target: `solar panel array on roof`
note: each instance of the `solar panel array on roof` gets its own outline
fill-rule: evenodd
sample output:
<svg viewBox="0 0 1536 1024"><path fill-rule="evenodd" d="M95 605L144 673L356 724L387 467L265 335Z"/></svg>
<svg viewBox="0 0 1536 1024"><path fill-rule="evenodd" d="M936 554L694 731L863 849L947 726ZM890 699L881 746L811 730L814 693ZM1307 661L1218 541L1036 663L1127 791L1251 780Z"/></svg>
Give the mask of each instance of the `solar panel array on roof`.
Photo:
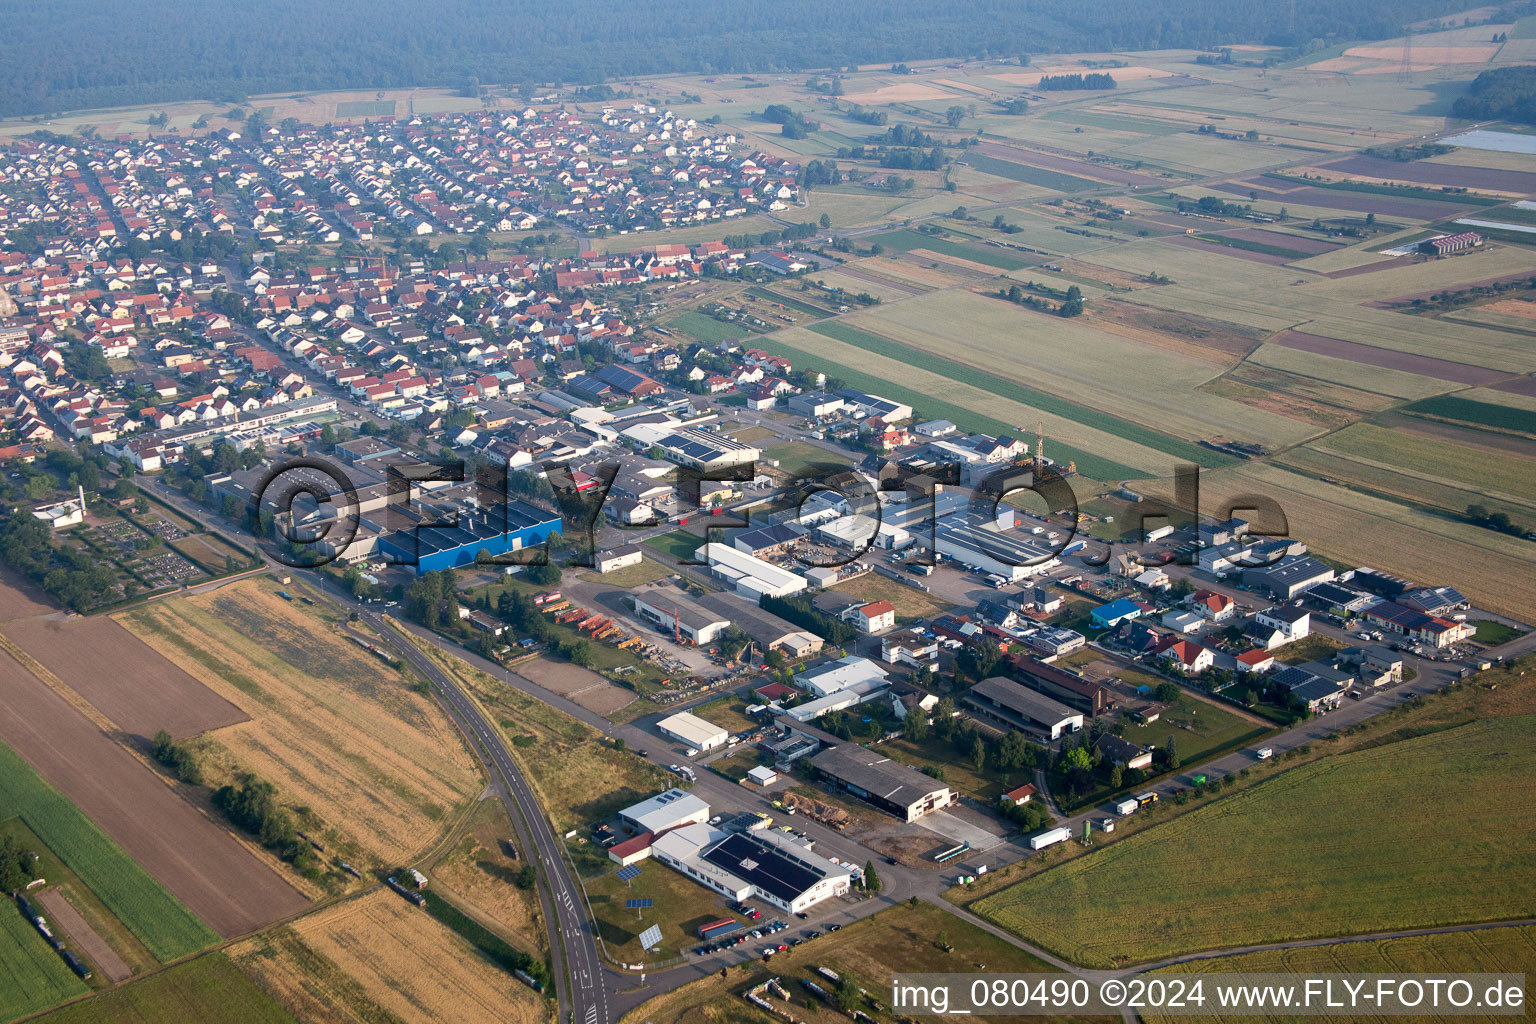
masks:
<svg viewBox="0 0 1536 1024"><path fill-rule="evenodd" d="M777 847L746 833L734 833L700 854L704 860L735 875L787 904L792 902L822 879L821 874Z"/></svg>

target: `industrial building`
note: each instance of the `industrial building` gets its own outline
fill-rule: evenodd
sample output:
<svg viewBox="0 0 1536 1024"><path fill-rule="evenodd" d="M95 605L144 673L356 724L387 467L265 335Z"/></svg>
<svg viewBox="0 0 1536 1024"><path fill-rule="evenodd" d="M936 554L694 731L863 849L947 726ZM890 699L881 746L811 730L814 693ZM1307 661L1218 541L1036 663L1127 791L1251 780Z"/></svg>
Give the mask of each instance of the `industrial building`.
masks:
<svg viewBox="0 0 1536 1024"><path fill-rule="evenodd" d="M1483 243L1482 235L1469 231L1425 240L1419 243L1419 252L1427 255L1441 256L1479 246Z"/></svg>
<svg viewBox="0 0 1536 1024"><path fill-rule="evenodd" d="M807 669L795 674L794 678L797 686L817 696L826 696L863 683L885 683L888 673L871 660L855 655L849 655Z"/></svg>
<svg viewBox="0 0 1536 1024"><path fill-rule="evenodd" d="M736 902L756 898L787 913L802 913L823 900L849 892L853 880L850 871L810 851L808 845L778 833L767 831L724 832L701 824L691 824L666 833L656 839L651 848L656 859L708 888Z"/></svg>
<svg viewBox="0 0 1536 1024"><path fill-rule="evenodd" d="M1047 734L1053 741L1068 732L1077 732L1083 728L1084 715L1036 691L1004 677L992 677L976 683L965 696L965 703L982 717L1006 728Z"/></svg>
<svg viewBox="0 0 1536 1024"><path fill-rule="evenodd" d="M806 589L808 585L806 578L721 543L706 543L695 550L695 558L709 566L712 575L731 586L737 593L755 602L764 596L783 597Z"/></svg>
<svg viewBox="0 0 1536 1024"><path fill-rule="evenodd" d="M822 777L864 801L907 822L912 822L926 814L959 802L956 791L917 770L858 745L844 743L817 754L809 761Z"/></svg>
<svg viewBox="0 0 1536 1024"><path fill-rule="evenodd" d="M1267 594L1278 601L1290 601L1313 586L1334 580L1336 573L1331 567L1309 556L1286 557L1271 567L1246 569L1242 578L1246 588Z"/></svg>
<svg viewBox="0 0 1536 1024"><path fill-rule="evenodd" d="M639 545L623 545L602 552L595 558L595 567L600 574L605 574L638 564L643 561L643 553Z"/></svg>
<svg viewBox="0 0 1536 1024"><path fill-rule="evenodd" d="M536 546L561 532L561 517L519 500L513 500L489 510L449 512L442 518L452 521L457 514L457 525L450 527L429 526L434 518L428 517L416 526L381 535L378 540L378 552L388 560L412 566L418 574L472 564L480 554L495 556Z"/></svg>
<svg viewBox="0 0 1536 1024"><path fill-rule="evenodd" d="M1008 662L1010 671L1016 680L1089 717L1095 716L1113 708L1115 704L1113 692L1101 685L1033 658L1020 657L1009 655Z"/></svg>
<svg viewBox="0 0 1536 1024"><path fill-rule="evenodd" d="M666 587L633 594L630 598L638 615L652 623L662 632L695 645L706 645L714 641L732 626L731 619L696 603L676 588Z"/></svg>
<svg viewBox="0 0 1536 1024"><path fill-rule="evenodd" d="M1059 564L1053 545L1033 535L1004 529L994 522L965 522L937 529L934 541L937 554L1002 577L1009 582L1016 582L1042 572Z"/></svg>
<svg viewBox="0 0 1536 1024"><path fill-rule="evenodd" d="M819 635L806 632L794 624L763 609L759 605L734 594L706 593L694 598L695 603L709 613L723 617L733 623L759 645L758 654L779 650L793 659L820 653L825 641Z"/></svg>
<svg viewBox="0 0 1536 1024"><path fill-rule="evenodd" d="M721 468L754 463L760 456L760 449L737 442L714 431L701 428L682 428L659 438L656 443L661 449L665 458L680 465L701 469Z"/></svg>
<svg viewBox="0 0 1536 1024"><path fill-rule="evenodd" d="M638 833L658 833L692 823L707 821L710 815L709 805L702 799L680 789L670 789L622 810L618 814L623 822Z"/></svg>
<svg viewBox="0 0 1536 1024"><path fill-rule="evenodd" d="M702 752L723 745L728 739L728 731L687 712L680 712L659 721L656 725L657 730L665 736L685 744Z"/></svg>

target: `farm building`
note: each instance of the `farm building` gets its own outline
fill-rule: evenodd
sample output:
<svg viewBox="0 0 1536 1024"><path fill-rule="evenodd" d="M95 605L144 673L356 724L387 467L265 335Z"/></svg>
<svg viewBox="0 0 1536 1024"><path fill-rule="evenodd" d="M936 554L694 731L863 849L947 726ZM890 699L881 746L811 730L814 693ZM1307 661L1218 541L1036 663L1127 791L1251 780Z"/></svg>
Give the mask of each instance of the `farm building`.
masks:
<svg viewBox="0 0 1536 1024"><path fill-rule="evenodd" d="M981 716L1007 728L1047 734L1053 741L1065 733L1081 731L1084 721L1084 715L1036 691L1004 677L990 677L975 684L964 699L966 704Z"/></svg>
<svg viewBox="0 0 1536 1024"><path fill-rule="evenodd" d="M933 811L952 805L959 800L956 792L919 771L855 744L842 744L812 756L810 763L822 777L863 800L907 822L911 822Z"/></svg>
<svg viewBox="0 0 1536 1024"><path fill-rule="evenodd" d="M691 823L706 821L710 814L709 805L699 797L678 789L669 789L655 796L619 811L619 818L638 833L657 833Z"/></svg>
<svg viewBox="0 0 1536 1024"><path fill-rule="evenodd" d="M1425 255L1441 256L1483 245L1483 237L1477 233L1469 231L1425 240L1419 243L1419 251Z"/></svg>
<svg viewBox="0 0 1536 1024"><path fill-rule="evenodd" d="M413 567L418 574L472 564L481 553L494 556L533 547L561 532L561 518L525 502L514 499L494 509L460 513L457 525L449 527L429 526L426 520L414 527L399 530L379 536L378 551L388 560Z"/></svg>
<svg viewBox="0 0 1536 1024"><path fill-rule="evenodd" d="M708 750L722 745L728 740L728 731L687 712L680 712L659 721L656 726L657 730L666 736L701 751Z"/></svg>

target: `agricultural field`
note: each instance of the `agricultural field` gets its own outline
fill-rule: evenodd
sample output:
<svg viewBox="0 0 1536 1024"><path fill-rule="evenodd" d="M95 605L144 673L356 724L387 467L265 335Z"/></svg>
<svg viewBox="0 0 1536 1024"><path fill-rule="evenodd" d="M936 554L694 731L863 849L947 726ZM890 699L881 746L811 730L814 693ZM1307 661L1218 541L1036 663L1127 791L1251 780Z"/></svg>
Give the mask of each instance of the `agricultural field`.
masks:
<svg viewBox="0 0 1536 1024"><path fill-rule="evenodd" d="M1536 716L1524 715L1469 724L1424 736L1328 757L1282 774L1046 872L978 902L972 910L1081 964L1108 968L1211 947L1528 916L1536 910L1536 855L1530 838L1535 825L1509 816L1507 795L1536 769ZM1362 819L1374 822L1367 833L1357 827ZM1076 897L1093 891L1091 904ZM1482 837L1469 846L1466 835Z"/></svg>
<svg viewBox="0 0 1536 1024"><path fill-rule="evenodd" d="M612 748L593 728L431 646L423 646L425 653L461 680L508 737L512 753L520 760L540 798L541 805L559 833L597 821L668 786L670 775L629 753Z"/></svg>
<svg viewBox="0 0 1536 1024"><path fill-rule="evenodd" d="M217 936L72 803L6 746L0 743L0 807L17 816L146 947L162 963L189 954L216 941Z"/></svg>
<svg viewBox="0 0 1536 1024"><path fill-rule="evenodd" d="M86 984L76 977L60 957L7 896L0 904L0 961L6 968L0 976L0 1021L8 1021L43 1010L64 1000L88 992Z"/></svg>
<svg viewBox="0 0 1536 1024"><path fill-rule="evenodd" d="M1032 387L1027 401L1045 412L1080 421L1110 434L1182 458L1208 462L1212 453L1177 440L1202 438L1217 432L1270 445L1291 443L1311 433L1307 425L1196 392L1198 385L1226 370L1230 360L1199 359L1167 349L1148 359L1147 346L1095 328L1088 317L1067 319L1032 312L986 296L954 291L914 298L891 308L879 307L852 315L846 320L930 356L944 356ZM1106 407L1124 411L1118 416L1095 411ZM1133 425L1120 416L1141 420Z"/></svg>
<svg viewBox="0 0 1536 1024"><path fill-rule="evenodd" d="M275 783L282 800L309 807L321 822L331 851L359 865L409 860L435 844L452 814L481 787L478 767L444 713L429 697L414 691L411 680L338 631L328 605L307 606L278 597L279 585L266 577L239 582L207 594L158 602L123 615L119 620L171 660L249 716L250 721L224 728L196 742L206 752L204 770L214 785L240 768ZM290 593L304 595L304 588L290 587Z"/></svg>
<svg viewBox="0 0 1536 1024"><path fill-rule="evenodd" d="M182 1024L189 1021L219 1020L220 1024L293 1024L295 1018L235 967L224 954L213 953L157 973L139 981L58 1010L38 1019L45 1024Z"/></svg>
<svg viewBox="0 0 1536 1024"><path fill-rule="evenodd" d="M1519 458L1510 453L1453 444L1444 439L1417 435L1401 430L1389 430L1362 422L1330 435L1314 443L1313 447L1373 466L1387 467L1410 478L1422 478L1437 483L1462 487L1487 496L1536 508L1536 461Z"/></svg>
<svg viewBox="0 0 1536 1024"><path fill-rule="evenodd" d="M235 944L228 949L231 961L298 1018L362 1023L385 1020L414 1024L445 1020L530 1024L552 1024L555 1004L520 983L441 922L384 888L302 918L293 924Z"/></svg>
<svg viewBox="0 0 1536 1024"><path fill-rule="evenodd" d="M1353 973L1415 974L1420 973L1529 973L1531 964L1536 961L1536 928L1529 925L1359 942L1342 943L1204 959L1163 970L1163 974L1195 975L1214 972L1286 973L1300 976ZM1340 1024L1361 1019L1353 1016L1315 1015L1316 1021ZM1212 1015L1211 1022L1252 1020L1248 1017ZM1171 1022L1177 1018L1146 1013L1147 1022Z"/></svg>
<svg viewBox="0 0 1536 1024"><path fill-rule="evenodd" d="M738 996L771 977L780 977L797 1001L807 994L798 981L818 977L813 969L821 965L850 976L872 993L887 990L892 972L971 972L977 964L986 964L988 972L1054 972L1052 967L982 929L921 901L915 907L901 906L887 910L775 956L770 965L751 960L724 978L716 973L648 1001L622 1018L623 1024L700 1024L729 1020L758 1020L762 1017ZM820 1002L794 1008L796 1019L816 1024L830 1024L848 1017ZM943 943L953 947L948 953L941 948Z"/></svg>
<svg viewBox="0 0 1536 1024"><path fill-rule="evenodd" d="M449 896L456 905L473 907L474 913L515 947L542 955L549 943L537 890L520 888L514 883L518 871L527 861L510 857L506 845L515 843L514 832L501 801L493 796L480 800L464 826L457 844L427 870L435 891Z"/></svg>

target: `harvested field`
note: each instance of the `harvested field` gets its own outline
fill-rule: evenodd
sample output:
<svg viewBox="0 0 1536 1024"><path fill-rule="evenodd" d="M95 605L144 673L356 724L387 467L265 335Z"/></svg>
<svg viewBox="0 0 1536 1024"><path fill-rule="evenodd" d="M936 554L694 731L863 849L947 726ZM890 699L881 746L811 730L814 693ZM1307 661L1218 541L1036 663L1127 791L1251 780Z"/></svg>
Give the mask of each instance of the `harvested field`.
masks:
<svg viewBox="0 0 1536 1024"><path fill-rule="evenodd" d="M513 1024L545 1024L553 1020L553 1005L480 956L470 944L432 917L387 890L380 890L309 916L274 933L238 944L229 950L233 962L299 1018L372 1024L386 1014L406 1024L444 1021Z"/></svg>
<svg viewBox="0 0 1536 1024"><path fill-rule="evenodd" d="M1477 307L1483 310L1524 318L1536 319L1536 302L1524 299L1503 299Z"/></svg>
<svg viewBox="0 0 1536 1024"><path fill-rule="evenodd" d="M1431 378L1473 385L1486 385L1503 379L1509 375L1499 371L1431 357L1396 351L1386 348L1288 330L1269 338L1268 343L1285 347Z"/></svg>
<svg viewBox="0 0 1536 1024"><path fill-rule="evenodd" d="M1299 252L1291 254L1281 254L1256 251L1229 244L1224 244L1219 239L1223 236L1212 236L1206 237L1178 235L1163 236L1158 241L1187 249L1219 249L1227 257L1275 266L1281 266L1305 254Z"/></svg>
<svg viewBox="0 0 1536 1024"><path fill-rule="evenodd" d="M121 620L167 657L247 713L252 720L220 731L211 741L228 753L210 758L210 781L238 766L276 784L282 800L309 806L327 827L331 841L388 864L410 859L436 843L447 816L480 788L479 768L437 703L411 689L412 681L336 631L322 614L277 597L275 582L263 578L244 581L206 594L157 602L124 615Z"/></svg>
<svg viewBox="0 0 1536 1024"><path fill-rule="evenodd" d="M1536 377L1526 376L1498 383L1492 386L1494 390L1511 394L1529 397L1536 397Z"/></svg>
<svg viewBox="0 0 1536 1024"><path fill-rule="evenodd" d="M997 276L997 268L980 262L923 248L916 248L908 251L906 258L938 262L968 280Z"/></svg>
<svg viewBox="0 0 1536 1024"><path fill-rule="evenodd" d="M1161 346L1193 350L1188 354L1207 360L1244 356L1261 342L1263 332L1244 326L1210 319L1194 314L1162 310L1132 302L1112 299L1095 304L1091 312L1092 321L1102 329ZM1085 264L1085 273L1102 272L1093 264ZM1122 326L1130 330L1117 330Z"/></svg>
<svg viewBox="0 0 1536 1024"><path fill-rule="evenodd" d="M542 954L549 946L537 890L520 890L513 881L524 861L511 858L506 849L514 834L501 801L493 796L481 800L473 811L462 839L444 858L428 870L435 889L459 897L453 902L462 907L473 907L476 916L484 918L517 948Z"/></svg>
<svg viewBox="0 0 1536 1024"><path fill-rule="evenodd" d="M1418 436L1361 422L1313 443L1315 447L1374 465L1390 467L1405 475L1486 492L1488 496L1536 507L1536 458L1517 458L1510 453L1453 444L1443 439ZM1536 457L1536 446L1532 446L1529 455Z"/></svg>
<svg viewBox="0 0 1536 1024"><path fill-rule="evenodd" d="M36 898L47 914L98 972L114 983L125 979L133 973L127 964L85 920L60 889L48 888Z"/></svg>
<svg viewBox="0 0 1536 1024"><path fill-rule="evenodd" d="M1264 367L1282 371L1298 376L1314 378L1324 384L1335 384L1396 398L1411 399L1440 393L1446 390L1446 384L1441 380L1274 344L1265 343L1249 357L1249 361Z"/></svg>
<svg viewBox="0 0 1536 1024"><path fill-rule="evenodd" d="M890 301L921 293L927 289L917 285L891 277L878 274L863 266L847 265L838 270L818 273L814 280L829 287L844 289L855 294L868 293L884 301Z"/></svg>
<svg viewBox="0 0 1536 1024"><path fill-rule="evenodd" d="M1161 187L1167 184L1165 180L1111 165L1050 155L1045 153L997 143L984 142L970 150L971 154L979 152L1002 160L1027 163L1037 167L1070 175L1123 185Z"/></svg>
<svg viewBox="0 0 1536 1024"><path fill-rule="evenodd" d="M1418 161L1406 163L1364 156L1355 156L1348 159L1325 164L1323 169L1339 173L1395 182L1410 182L1526 195L1536 191L1536 172L1504 170L1465 166L1456 166Z"/></svg>
<svg viewBox="0 0 1536 1024"><path fill-rule="evenodd" d="M516 674L538 685L602 715L610 714L632 703L637 698L635 693L610 682L604 677L578 665L539 658L516 667Z"/></svg>
<svg viewBox="0 0 1536 1024"><path fill-rule="evenodd" d="M48 790L41 822L23 810L22 817L160 959L170 959L206 944L207 930L185 913L189 910L223 937L243 934L305 908L307 900L260 859L193 806L44 683L7 656L0 653L0 671L5 699L0 702L0 738L69 801ZM121 856L125 852L185 905L183 909L143 885L132 886L141 872ZM63 821L90 851L105 846L107 852L73 855L50 830ZM19 763L0 773L0 779L30 775ZM92 824L122 848L118 851L94 838ZM112 894L119 882L130 889L119 898ZM74 807L91 819L89 823L79 819Z"/></svg>
<svg viewBox="0 0 1536 1024"><path fill-rule="evenodd" d="M178 739L249 720L243 711L167 660L109 617L76 618L70 620L40 619L6 624L2 632L131 736L145 743L162 727Z"/></svg>
<svg viewBox="0 0 1536 1024"><path fill-rule="evenodd" d="M44 592L23 575L5 566L0 566L0 623L42 615L57 614L61 611L58 606L52 603Z"/></svg>
<svg viewBox="0 0 1536 1024"><path fill-rule="evenodd" d="M1498 52L1499 44L1467 45L1428 45L1418 42L1413 45L1412 54L1413 60L1430 66L1461 63L1478 64L1490 62ZM1343 53L1348 56L1400 62L1403 51L1401 45L1381 44L1351 47Z"/></svg>
<svg viewBox="0 0 1536 1024"><path fill-rule="evenodd" d="M863 260L840 268L845 272L852 270L863 270L883 277L887 277L921 286L918 290L947 287L964 282L967 278L946 273L941 269L928 267L906 259L882 257Z"/></svg>
<svg viewBox="0 0 1536 1024"><path fill-rule="evenodd" d="M1262 244L1276 246L1313 255L1329 252L1340 247L1338 243L1327 240L1260 228L1251 228L1223 232L1222 237L1241 239Z"/></svg>
<svg viewBox="0 0 1536 1024"><path fill-rule="evenodd" d="M1379 217L1401 218L1419 221L1434 221L1475 208L1470 204L1458 204L1454 198L1448 196L1444 202L1408 197L1389 196L1338 189L1328 189L1316 187L1296 187L1277 196L1277 200L1288 204L1354 211L1364 214L1374 213Z"/></svg>
<svg viewBox="0 0 1536 1024"><path fill-rule="evenodd" d="M958 95L952 90L918 82L901 82L858 93L847 94L845 98L847 102L869 105L876 105L892 103L906 103L932 100L955 99Z"/></svg>

